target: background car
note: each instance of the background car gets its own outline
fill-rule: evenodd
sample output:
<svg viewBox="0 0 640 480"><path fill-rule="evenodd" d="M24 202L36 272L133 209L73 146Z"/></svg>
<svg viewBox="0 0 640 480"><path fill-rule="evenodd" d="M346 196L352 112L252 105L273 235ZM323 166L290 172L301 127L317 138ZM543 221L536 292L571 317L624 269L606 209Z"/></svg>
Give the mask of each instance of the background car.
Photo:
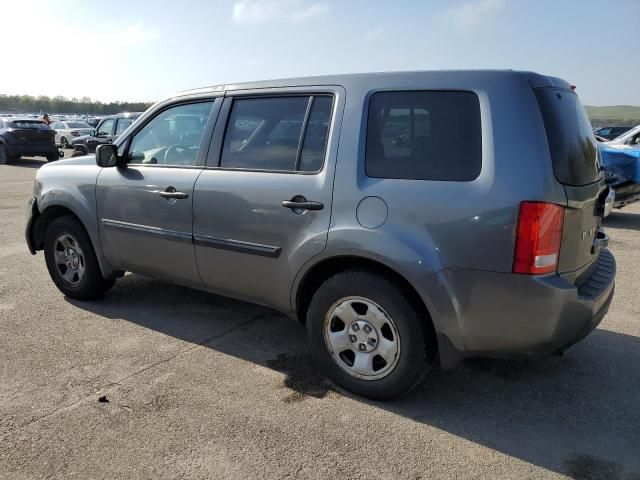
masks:
<svg viewBox="0 0 640 480"><path fill-rule="evenodd" d="M598 144L602 165L605 171L607 182L616 193L614 207L619 208L640 201L640 125L612 141Z"/></svg>
<svg viewBox="0 0 640 480"><path fill-rule="evenodd" d="M602 137L608 140L612 140L618 137L628 131L634 127L628 126L608 126L604 127L601 127L594 129L594 132L597 136Z"/></svg>
<svg viewBox="0 0 640 480"><path fill-rule="evenodd" d="M53 130L42 121L29 118L2 118L0 121L0 164L4 164L11 160L18 160L22 155L39 156L45 156L49 162L60 158L60 154L55 144L54 138L55 134Z"/></svg>
<svg viewBox="0 0 640 480"><path fill-rule="evenodd" d="M95 152L97 145L104 143L111 143L135 121L141 114L141 112L126 112L110 116L104 117L95 129L91 129L88 135L77 137L71 142L74 152L72 156L80 156Z"/></svg>
<svg viewBox="0 0 640 480"><path fill-rule="evenodd" d="M58 121L51 124L50 126L55 132L55 143L63 148L68 148L72 139L78 137L89 134L92 128L89 124L82 121Z"/></svg>

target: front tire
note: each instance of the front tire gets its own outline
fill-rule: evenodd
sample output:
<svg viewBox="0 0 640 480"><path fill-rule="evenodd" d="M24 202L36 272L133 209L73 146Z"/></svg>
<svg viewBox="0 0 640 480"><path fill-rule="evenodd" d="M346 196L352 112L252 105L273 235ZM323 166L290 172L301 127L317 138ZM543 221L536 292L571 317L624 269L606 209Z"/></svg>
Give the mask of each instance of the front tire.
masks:
<svg viewBox="0 0 640 480"><path fill-rule="evenodd" d="M307 334L316 361L323 370L334 382L348 390L366 397L379 400L394 398L407 392L419 383L434 363L436 341L429 319L423 317L403 288L390 278L361 270L350 270L339 273L325 281L314 294L307 313Z"/></svg>
<svg viewBox="0 0 640 480"><path fill-rule="evenodd" d="M46 228L44 252L47 268L52 279L59 290L68 297L80 300L86 300L98 298L111 288L116 280L106 279L102 276L92 243L82 224L76 218L69 216L55 218Z"/></svg>
<svg viewBox="0 0 640 480"><path fill-rule="evenodd" d="M1 142L0 144L0 164L4 164L8 163L9 159L9 156L7 148Z"/></svg>

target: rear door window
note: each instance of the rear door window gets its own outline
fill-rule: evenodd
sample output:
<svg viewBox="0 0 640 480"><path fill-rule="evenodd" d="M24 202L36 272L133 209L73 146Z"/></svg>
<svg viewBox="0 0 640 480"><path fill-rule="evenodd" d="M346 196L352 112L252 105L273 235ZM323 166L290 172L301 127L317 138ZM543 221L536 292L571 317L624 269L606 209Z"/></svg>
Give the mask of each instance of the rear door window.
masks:
<svg viewBox="0 0 640 480"><path fill-rule="evenodd" d="M224 168L288 172L295 171L315 172L321 169L324 161L328 129L333 101L333 97L326 95L301 96L237 99L233 103L224 140L220 165Z"/></svg>
<svg viewBox="0 0 640 480"><path fill-rule="evenodd" d="M368 177L423 180L472 181L480 174L482 163L482 142L479 101L475 93L459 91L408 91L404 92L380 92L372 95L369 104L366 144L365 165Z"/></svg>
<svg viewBox="0 0 640 480"><path fill-rule="evenodd" d="M567 90L548 88L540 88L535 91L540 110L542 115L554 170L557 180L564 184L579 186L593 183L601 178L601 172L599 162L597 144L590 122L576 94Z"/></svg>

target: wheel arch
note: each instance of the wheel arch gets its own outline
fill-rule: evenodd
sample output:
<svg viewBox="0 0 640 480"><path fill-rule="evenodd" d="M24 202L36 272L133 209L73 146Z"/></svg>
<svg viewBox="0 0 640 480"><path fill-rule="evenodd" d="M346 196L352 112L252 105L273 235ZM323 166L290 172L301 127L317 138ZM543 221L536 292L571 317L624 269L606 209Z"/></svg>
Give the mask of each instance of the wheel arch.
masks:
<svg viewBox="0 0 640 480"><path fill-rule="evenodd" d="M69 216L77 220L85 230L91 242L99 264L102 275L106 278L110 278L118 276L122 273L115 270L109 266L103 257L101 247L99 241L85 223L82 218L70 205L57 204L47 206L41 210L37 209L39 212L36 219L32 222L29 233L30 247L33 247L34 252L40 250L44 249L45 236L47 226L58 217Z"/></svg>
<svg viewBox="0 0 640 480"><path fill-rule="evenodd" d="M416 289L402 274L392 267L374 259L355 255L342 255L323 259L309 268L302 277L295 291L294 305L297 318L303 325L306 321L306 314L314 292L325 280L342 271L355 269L367 271L390 278L401 288L431 327L433 328L433 322L429 311L425 303Z"/></svg>

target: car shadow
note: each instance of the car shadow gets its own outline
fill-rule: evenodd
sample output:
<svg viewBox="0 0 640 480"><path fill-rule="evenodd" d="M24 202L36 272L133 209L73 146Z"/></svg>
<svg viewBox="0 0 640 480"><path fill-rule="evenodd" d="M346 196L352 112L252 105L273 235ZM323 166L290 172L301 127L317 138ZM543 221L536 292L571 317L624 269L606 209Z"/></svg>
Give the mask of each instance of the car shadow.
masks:
<svg viewBox="0 0 640 480"><path fill-rule="evenodd" d="M12 160L6 164L12 166L22 167L29 168L40 168L42 165L47 163L47 159L31 158L21 158L18 160Z"/></svg>
<svg viewBox="0 0 640 480"><path fill-rule="evenodd" d="M317 370L306 353L304 329L294 321L270 309L134 275L127 275L101 300L94 302L67 301L77 306L109 319L125 321L264 366L282 373L282 404L325 398L329 395L343 395L446 432L537 466L575 478L639 479L640 472L640 338L599 328L563 356L504 361L482 359L468 360L454 370L444 372L435 367L418 388L403 398L386 402L375 402L351 395L336 387Z"/></svg>
<svg viewBox="0 0 640 480"><path fill-rule="evenodd" d="M614 211L605 219L603 223L606 228L615 228L631 230L640 231L640 214L626 212Z"/></svg>

